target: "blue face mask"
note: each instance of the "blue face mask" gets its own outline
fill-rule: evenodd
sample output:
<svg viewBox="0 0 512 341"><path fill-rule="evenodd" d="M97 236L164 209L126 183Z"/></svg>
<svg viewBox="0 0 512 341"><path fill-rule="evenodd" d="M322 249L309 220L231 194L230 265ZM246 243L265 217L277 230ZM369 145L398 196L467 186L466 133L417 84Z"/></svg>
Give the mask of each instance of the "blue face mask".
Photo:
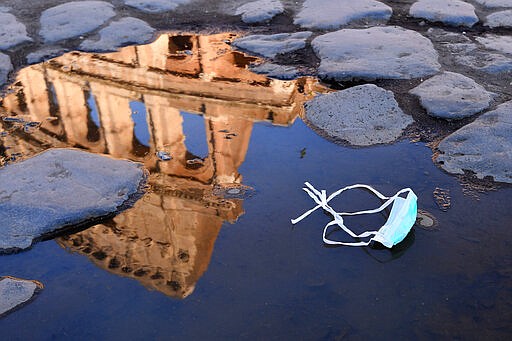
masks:
<svg viewBox="0 0 512 341"><path fill-rule="evenodd" d="M369 186L359 184L346 187L335 192L328 197L325 190L319 191L315 189L312 185L306 181L304 191L318 204L316 206L299 217L295 219L291 220L292 224L296 224L317 209L322 208L332 215L335 218L324 227L323 236L324 243L331 245L364 246L369 245L372 241L376 241L389 248L401 242L407 235L412 227L415 223L417 215L417 197L410 188L403 189L398 192L392 197L387 197ZM369 190L382 200L386 200L379 208L357 212L337 212L328 205L329 201L343 192L355 188L363 188ZM383 210L391 204L393 205L389 216L385 224L377 231L368 231L357 235L344 225L343 216L352 216L356 215L377 213ZM371 238L367 241L355 242L347 242L331 240L327 236L330 227L336 225L354 238ZM405 198L399 196L406 193L407 194Z"/></svg>

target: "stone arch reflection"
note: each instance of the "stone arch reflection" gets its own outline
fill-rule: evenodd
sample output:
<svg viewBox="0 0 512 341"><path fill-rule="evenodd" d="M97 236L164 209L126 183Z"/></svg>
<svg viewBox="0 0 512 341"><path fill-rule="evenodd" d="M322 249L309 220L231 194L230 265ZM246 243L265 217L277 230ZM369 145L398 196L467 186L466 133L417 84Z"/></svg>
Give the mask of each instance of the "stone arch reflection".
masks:
<svg viewBox="0 0 512 341"><path fill-rule="evenodd" d="M28 134L22 130L11 129L1 143L26 157L50 147L70 146L143 162L150 173L148 181L151 191L131 209L120 214L111 221L57 240L60 245L87 256L100 267L115 274L135 278L146 286L160 291L170 296L183 298L192 292L196 283L208 266L216 238L224 222L234 222L243 212L242 199L225 199L214 194L213 187L243 183L243 178L238 169L245 159L254 122L266 121L279 125L289 125L295 120L303 104L315 88L315 80L306 78L290 81L273 80L251 72L247 67L255 58L231 50L229 42L235 35L226 33L207 36L165 34L149 45L125 47L114 53L96 54L72 52L38 65L31 66L20 71L12 92L4 97L1 103L3 115L22 117L26 120L41 122L39 129ZM208 152L204 155L196 155L187 149L183 115L199 115L202 119L202 129ZM155 153L161 150L168 150L173 158L165 163L159 160ZM134 113L134 102L146 112ZM147 130L140 135L140 126ZM5 130L10 128L2 121Z"/></svg>

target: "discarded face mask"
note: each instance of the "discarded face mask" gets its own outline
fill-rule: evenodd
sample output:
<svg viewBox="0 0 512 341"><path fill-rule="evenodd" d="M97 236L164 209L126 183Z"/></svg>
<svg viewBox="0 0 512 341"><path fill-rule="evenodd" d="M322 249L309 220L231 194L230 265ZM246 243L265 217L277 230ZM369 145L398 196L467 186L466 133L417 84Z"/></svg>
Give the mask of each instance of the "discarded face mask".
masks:
<svg viewBox="0 0 512 341"><path fill-rule="evenodd" d="M360 184L345 187L335 192L328 197L325 190L319 191L313 187L310 183L306 182L303 190L318 204L316 206L299 217L291 220L292 224L296 224L317 209L322 208L332 215L335 218L324 227L323 236L324 243L331 245L364 246L368 246L372 241L376 241L389 248L401 242L407 235L412 227L415 223L417 215L417 197L410 187L401 190L391 197L386 197L376 190L369 186ZM362 188L370 191L382 200L386 200L380 207L375 209L356 212L336 212L333 208L328 205L329 201L343 192L354 188ZM376 213L381 211L392 204L392 206L390 214L385 224L377 231L367 231L357 235L344 225L343 216L350 216ZM354 242L345 242L332 240L327 238L327 232L332 225L336 225L354 238L364 238L371 237L368 241ZM400 195L407 193L405 198L400 197Z"/></svg>

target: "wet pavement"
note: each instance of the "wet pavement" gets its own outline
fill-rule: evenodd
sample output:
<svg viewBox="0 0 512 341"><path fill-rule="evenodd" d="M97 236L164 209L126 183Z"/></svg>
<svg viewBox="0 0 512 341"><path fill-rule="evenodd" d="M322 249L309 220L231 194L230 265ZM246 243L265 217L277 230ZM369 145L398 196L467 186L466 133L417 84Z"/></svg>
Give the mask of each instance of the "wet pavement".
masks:
<svg viewBox="0 0 512 341"><path fill-rule="evenodd" d="M5 338L144 339L369 339L378 335L387 339L508 338L512 335L511 187L511 143L512 58L508 42L512 31L497 13L512 7L504 0L499 5L487 1L449 2L461 11L460 17L447 16L448 7L438 6L434 12L445 23L429 23L429 7L419 1L413 18L408 15L411 1L365 1L360 7L331 16L326 28L307 9L316 2L268 1L248 2L162 1L46 1L35 4L7 1L0 13L13 24L0 30L2 48L0 76L14 66L0 103L0 151L3 173L49 148L75 148L141 163L148 172L146 193L128 209L94 226L71 226L25 252L0 256L1 275L36 279L46 286L36 299L0 319L0 327ZM390 250L377 245L366 248L328 247L322 243L322 228L332 217L317 211L296 227L289 221L311 207L311 200L300 190L305 180L328 192L355 183L366 183L387 194L410 186L418 196L419 220L404 241ZM345 193L331 204L344 212L379 207L379 201L364 191ZM387 215L348 217L346 223L361 231L380 227ZM155 40L147 45L128 46L111 53L63 52L74 50L105 50ZM87 21L71 20L84 11L92 11ZM352 241L337 231L329 237ZM27 62L46 61L21 69ZM182 31L158 35L163 29ZM473 25L472 9L480 22Z"/></svg>

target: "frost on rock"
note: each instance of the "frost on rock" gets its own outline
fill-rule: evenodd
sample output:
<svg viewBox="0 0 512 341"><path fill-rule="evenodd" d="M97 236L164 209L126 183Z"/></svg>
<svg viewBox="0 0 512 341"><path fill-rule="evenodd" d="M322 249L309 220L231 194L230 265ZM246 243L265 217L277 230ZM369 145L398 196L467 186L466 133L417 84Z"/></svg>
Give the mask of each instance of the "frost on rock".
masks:
<svg viewBox="0 0 512 341"><path fill-rule="evenodd" d="M124 3L129 6L133 7L141 11L149 13L159 13L164 12L171 11L175 9L180 5L189 3L192 0L124 0Z"/></svg>
<svg viewBox="0 0 512 341"><path fill-rule="evenodd" d="M374 27L367 29L345 29L319 36L312 41L312 45L316 54L321 60L319 75L323 78L339 80L351 80L360 79L364 80L387 79L408 79L426 76L437 73L441 66L437 61L438 55L430 40L416 32L399 27L385 26L387 27Z"/></svg>
<svg viewBox="0 0 512 341"><path fill-rule="evenodd" d="M48 47L44 47L40 49L28 54L26 58L27 62L27 63L32 64L38 63L61 55L68 51L67 49L60 47L56 47L50 46Z"/></svg>
<svg viewBox="0 0 512 341"><path fill-rule="evenodd" d="M263 63L258 65L249 67L251 71L260 74L264 74L268 77L275 78L283 80L291 80L297 78L300 74L296 67L282 65L271 63Z"/></svg>
<svg viewBox="0 0 512 341"><path fill-rule="evenodd" d="M499 54L477 51L473 52L462 55L455 56L455 61L462 65L468 66L474 69L491 74L496 74L501 73L508 72L512 71L512 59Z"/></svg>
<svg viewBox="0 0 512 341"><path fill-rule="evenodd" d="M294 20L294 24L307 28L330 29L335 29L353 22L362 21L376 21L387 22L392 14L392 8L378 1L372 0L360 0L356 1L350 0L305 0L302 9L297 15Z"/></svg>
<svg viewBox="0 0 512 341"><path fill-rule="evenodd" d="M466 2L458 0L419 0L412 5L409 12L411 16L418 18L423 18L433 22L438 21L448 25L459 26L465 26L470 27L479 21L475 11L474 6Z"/></svg>
<svg viewBox="0 0 512 341"><path fill-rule="evenodd" d="M311 36L312 32L306 31L293 33L285 33L270 35L252 35L237 39L233 42L233 46L269 58L274 58L277 54L290 52L306 47L306 40Z"/></svg>
<svg viewBox="0 0 512 341"><path fill-rule="evenodd" d="M490 8L507 7L511 7L512 9L512 0L476 0L474 1L486 7Z"/></svg>
<svg viewBox="0 0 512 341"><path fill-rule="evenodd" d="M111 24L99 32L100 38L99 40L95 41L91 39L86 40L80 45L80 49L88 51L111 51L116 49L129 43L138 44L142 44L148 42L153 37L154 29L145 22L139 19L128 17L111 23Z"/></svg>
<svg viewBox="0 0 512 341"><path fill-rule="evenodd" d="M496 110L486 113L479 117L473 122L461 128L447 137L439 144L438 148L441 153L436 160L444 170L450 173L459 174L463 174L465 169L474 173L480 180L487 176L493 177L495 181L501 182L512 183L512 100L497 107Z"/></svg>
<svg viewBox="0 0 512 341"><path fill-rule="evenodd" d="M0 87L5 84L7 80L8 74L12 71L13 67L11 63L10 57L4 54L0 53Z"/></svg>
<svg viewBox="0 0 512 341"><path fill-rule="evenodd" d="M9 13L4 13L0 11L0 49L7 49L11 47L15 46L24 42L33 41L27 34L26 27L22 23L18 22L15 16Z"/></svg>
<svg viewBox="0 0 512 341"><path fill-rule="evenodd" d="M38 282L34 281L19 279L11 277L0 277L0 316L4 315L16 308L30 301L39 290L42 289L42 285Z"/></svg>
<svg viewBox="0 0 512 341"><path fill-rule="evenodd" d="M45 42L54 42L65 39L77 37L82 34L89 32L97 28L103 24L109 19L115 15L114 9L112 4L102 1L73 1L46 10L42 13L40 21L41 23L40 35L44 38Z"/></svg>
<svg viewBox="0 0 512 341"><path fill-rule="evenodd" d="M139 193L139 189L145 180L145 174L141 164L123 160L116 160L108 157L71 149L51 149L25 161L5 166L0 172L0 219L2 223L0 230L0 252L10 252L28 248L36 241L64 227L75 226L116 213L127 205L133 195Z"/></svg>
<svg viewBox="0 0 512 341"><path fill-rule="evenodd" d="M501 27L512 27L512 10L504 10L506 11L502 11L491 14L486 17L485 23L484 25L492 28Z"/></svg>
<svg viewBox="0 0 512 341"><path fill-rule="evenodd" d="M451 120L456 119L460 119L471 116L488 108L492 98L492 94L472 79L460 74L449 72L445 72L427 80L409 92L419 97L422 106L427 110L428 114L432 116Z"/></svg>
<svg viewBox="0 0 512 341"><path fill-rule="evenodd" d="M368 146L376 144L390 143L396 140L407 126L413 122L412 117L403 113L391 92L370 83L340 91L319 96L306 103L306 119L314 126L332 138L346 141L352 145L359 146Z"/></svg>
<svg viewBox="0 0 512 341"><path fill-rule="evenodd" d="M476 40L482 44L487 48L493 50L499 51L503 53L512 54L512 36L501 36L488 34L483 37L477 37Z"/></svg>
<svg viewBox="0 0 512 341"><path fill-rule="evenodd" d="M260 0L258 1L250 2L243 5L237 8L235 15L242 15L242 20L246 23L255 23L267 21L271 19L275 16L284 12L284 8L280 0Z"/></svg>

